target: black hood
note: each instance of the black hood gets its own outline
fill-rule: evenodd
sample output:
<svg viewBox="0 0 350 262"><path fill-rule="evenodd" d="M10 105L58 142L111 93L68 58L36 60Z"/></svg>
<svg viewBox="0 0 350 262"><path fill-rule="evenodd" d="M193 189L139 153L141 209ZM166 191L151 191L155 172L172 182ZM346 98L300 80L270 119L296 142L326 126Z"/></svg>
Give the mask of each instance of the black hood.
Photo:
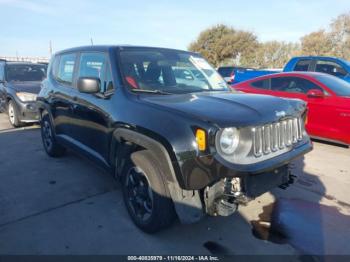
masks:
<svg viewBox="0 0 350 262"><path fill-rule="evenodd" d="M9 81L8 86L12 88L17 92L25 92L30 93L37 94L40 92L41 86L41 82L19 82L15 81L17 82L10 82Z"/></svg>
<svg viewBox="0 0 350 262"><path fill-rule="evenodd" d="M160 106L165 109L174 110L199 119L216 124L220 127L258 125L276 121L285 116L294 116L298 115L305 110L306 106L305 102L298 100L285 99L266 95L261 95L225 92L207 92L203 93L172 95L142 96L141 100L150 103Z"/></svg>

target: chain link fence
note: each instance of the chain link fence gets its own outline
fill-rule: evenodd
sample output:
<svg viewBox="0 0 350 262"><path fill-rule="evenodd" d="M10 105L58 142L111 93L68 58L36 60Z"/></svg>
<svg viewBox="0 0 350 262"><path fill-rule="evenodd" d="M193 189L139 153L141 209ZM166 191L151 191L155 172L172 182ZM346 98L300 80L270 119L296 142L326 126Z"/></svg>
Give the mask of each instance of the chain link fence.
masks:
<svg viewBox="0 0 350 262"><path fill-rule="evenodd" d="M34 57L16 56L12 56L14 57L8 56L0 56L0 60L12 61L17 62L25 62L42 63L47 63L49 62L49 58L45 57Z"/></svg>

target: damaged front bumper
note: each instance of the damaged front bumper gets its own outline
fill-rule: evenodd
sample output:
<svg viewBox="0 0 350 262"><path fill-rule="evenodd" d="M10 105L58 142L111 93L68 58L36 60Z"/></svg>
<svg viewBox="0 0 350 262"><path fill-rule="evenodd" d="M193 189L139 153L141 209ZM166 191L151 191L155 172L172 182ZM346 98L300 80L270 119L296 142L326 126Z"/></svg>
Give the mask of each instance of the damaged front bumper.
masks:
<svg viewBox="0 0 350 262"><path fill-rule="evenodd" d="M312 150L312 144L310 140L307 140L292 149L288 152L275 157L268 160L250 165L236 165L219 158L211 156L205 156L192 159L188 159L180 164L181 174L182 174L185 187L181 188L174 188L170 190L178 214L180 219L183 223L192 223L197 221L205 214L226 216L230 215L236 211L239 204L245 204L251 200L277 187L286 188L293 182L293 177L290 172L289 167L290 162Z"/></svg>
<svg viewBox="0 0 350 262"><path fill-rule="evenodd" d="M245 204L251 200L277 187L283 188L284 189L294 182L293 175L291 175L288 165L285 165L272 171L243 177L226 178L222 179L213 185L206 187L204 194L205 210L207 214L214 216L218 215L223 216L229 216L237 210L239 204Z"/></svg>
<svg viewBox="0 0 350 262"><path fill-rule="evenodd" d="M226 172L225 176L212 185L206 187L204 193L204 198L206 213L210 215L217 215L226 216L235 212L239 204L245 204L249 201L275 188L279 187L284 189L294 182L294 178L289 169L289 163L294 159L312 150L312 145L310 141L306 143L301 144L290 151L267 161L247 166L237 166L229 168L235 173L230 172Z"/></svg>

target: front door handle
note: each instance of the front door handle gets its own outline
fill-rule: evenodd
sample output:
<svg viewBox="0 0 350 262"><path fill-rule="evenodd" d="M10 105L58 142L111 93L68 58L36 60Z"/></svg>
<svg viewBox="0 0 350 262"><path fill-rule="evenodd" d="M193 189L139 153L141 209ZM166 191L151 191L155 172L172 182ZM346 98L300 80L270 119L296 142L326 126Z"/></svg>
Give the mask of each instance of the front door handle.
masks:
<svg viewBox="0 0 350 262"><path fill-rule="evenodd" d="M346 113L342 112L341 114L340 112L340 116L345 117L350 117L350 113Z"/></svg>

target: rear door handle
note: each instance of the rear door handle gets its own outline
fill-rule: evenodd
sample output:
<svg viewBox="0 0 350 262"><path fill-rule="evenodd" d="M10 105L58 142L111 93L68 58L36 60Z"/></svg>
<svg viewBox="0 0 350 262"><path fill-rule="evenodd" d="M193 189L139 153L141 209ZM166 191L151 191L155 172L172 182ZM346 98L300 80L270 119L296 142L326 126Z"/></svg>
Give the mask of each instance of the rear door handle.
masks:
<svg viewBox="0 0 350 262"><path fill-rule="evenodd" d="M69 107L72 112L76 111L78 107L78 105L73 104L72 103Z"/></svg>

